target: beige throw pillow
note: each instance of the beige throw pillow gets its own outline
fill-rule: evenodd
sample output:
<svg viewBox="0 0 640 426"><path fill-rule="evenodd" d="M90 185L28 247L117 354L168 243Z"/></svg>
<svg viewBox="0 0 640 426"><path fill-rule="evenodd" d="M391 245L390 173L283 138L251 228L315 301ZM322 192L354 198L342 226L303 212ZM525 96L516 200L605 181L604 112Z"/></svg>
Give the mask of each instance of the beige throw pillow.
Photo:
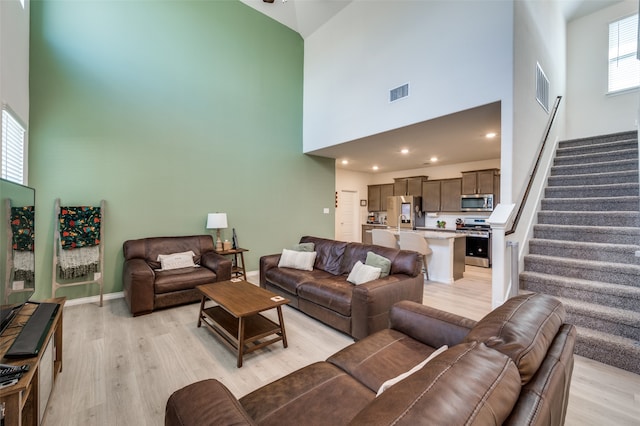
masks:
<svg viewBox="0 0 640 426"><path fill-rule="evenodd" d="M375 397L377 397L390 387L394 385L413 374L421 369L430 361L437 356L449 348L447 345L444 345L432 353L429 357L414 367L410 370L384 382L380 387Z"/></svg>
<svg viewBox="0 0 640 426"><path fill-rule="evenodd" d="M363 264L360 260L353 267L347 279L347 281L353 284L357 285L365 283L380 278L381 269L379 268Z"/></svg>
<svg viewBox="0 0 640 426"><path fill-rule="evenodd" d="M317 253L315 252L306 252L284 249L283 250L277 267L285 267L297 269L301 270L312 271Z"/></svg>
<svg viewBox="0 0 640 426"><path fill-rule="evenodd" d="M161 270L168 270L191 267L195 267L196 266L193 259L195 255L193 251L183 252L170 254L166 255L158 255L157 259L161 264Z"/></svg>

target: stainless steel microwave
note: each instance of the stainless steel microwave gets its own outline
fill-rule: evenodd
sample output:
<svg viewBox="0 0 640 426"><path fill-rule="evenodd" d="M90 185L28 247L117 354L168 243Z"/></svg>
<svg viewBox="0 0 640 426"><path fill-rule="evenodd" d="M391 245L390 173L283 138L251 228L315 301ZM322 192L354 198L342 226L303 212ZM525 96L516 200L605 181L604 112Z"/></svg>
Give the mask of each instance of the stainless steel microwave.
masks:
<svg viewBox="0 0 640 426"><path fill-rule="evenodd" d="M475 194L473 195L461 195L461 211L493 211L494 206L493 203L493 194Z"/></svg>

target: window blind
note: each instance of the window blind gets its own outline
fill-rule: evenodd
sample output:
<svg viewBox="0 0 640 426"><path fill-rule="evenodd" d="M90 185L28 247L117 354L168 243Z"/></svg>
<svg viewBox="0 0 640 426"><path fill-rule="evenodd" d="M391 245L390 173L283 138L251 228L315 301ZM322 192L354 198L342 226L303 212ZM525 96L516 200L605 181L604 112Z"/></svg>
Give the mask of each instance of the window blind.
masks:
<svg viewBox="0 0 640 426"><path fill-rule="evenodd" d="M619 91L640 86L640 62L637 58L638 14L610 23L609 28L609 55L608 53L609 65L608 92L614 92Z"/></svg>
<svg viewBox="0 0 640 426"><path fill-rule="evenodd" d="M22 125L11 113L5 106L2 110L2 161L1 172L2 178L21 184L25 184L24 177L24 159L25 129Z"/></svg>

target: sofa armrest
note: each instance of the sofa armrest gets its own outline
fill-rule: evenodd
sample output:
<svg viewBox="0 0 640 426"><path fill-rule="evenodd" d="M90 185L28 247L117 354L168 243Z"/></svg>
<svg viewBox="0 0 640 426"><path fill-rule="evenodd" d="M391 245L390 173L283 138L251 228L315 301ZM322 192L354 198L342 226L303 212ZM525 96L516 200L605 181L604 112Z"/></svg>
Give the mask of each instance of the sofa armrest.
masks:
<svg viewBox="0 0 640 426"><path fill-rule="evenodd" d="M357 340L361 339L377 331L388 328L389 322L389 311L394 303L404 300L410 300L421 304L423 295L423 278L422 274L415 277L399 274L394 274L363 284L355 286L353 290L351 311L352 315L351 335Z"/></svg>
<svg viewBox="0 0 640 426"><path fill-rule="evenodd" d="M390 317L390 328L401 332L423 343L432 347L437 348L443 345L453 346L461 342L464 338L475 325L476 321L451 313L417 303L408 301L403 301L396 304L391 308Z"/></svg>
<svg viewBox="0 0 640 426"><path fill-rule="evenodd" d="M154 307L154 288L155 274L150 266L143 259L137 258L125 260L123 268L123 290L125 299L131 312L135 316L152 312Z"/></svg>
<svg viewBox="0 0 640 426"><path fill-rule="evenodd" d="M273 254L271 255L265 255L260 258L259 266L260 270L260 285L262 288L266 288L266 273L269 269L276 268L280 260L281 254Z"/></svg>
<svg viewBox="0 0 640 426"><path fill-rule="evenodd" d="M234 425L255 425L255 423L249 416L239 402L223 384L214 379L208 379L191 384L173 393L167 401L165 412L165 426L201 426Z"/></svg>
<svg viewBox="0 0 640 426"><path fill-rule="evenodd" d="M217 277L217 281L226 281L231 279L231 272L232 262L227 258L213 251L209 251L202 254L200 261L201 266L205 267L215 272Z"/></svg>

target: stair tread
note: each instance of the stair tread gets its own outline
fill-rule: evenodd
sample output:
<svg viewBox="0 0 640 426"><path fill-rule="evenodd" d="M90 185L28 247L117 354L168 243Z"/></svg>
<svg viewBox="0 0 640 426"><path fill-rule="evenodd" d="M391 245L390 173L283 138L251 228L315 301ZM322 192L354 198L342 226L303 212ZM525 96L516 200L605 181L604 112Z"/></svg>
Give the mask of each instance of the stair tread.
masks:
<svg viewBox="0 0 640 426"><path fill-rule="evenodd" d="M552 201L566 201L587 200L590 202L594 202L598 200L609 201L633 201L640 200L640 196L634 195L625 195L625 196L593 197L567 197L547 198L543 198L543 200Z"/></svg>
<svg viewBox="0 0 640 426"><path fill-rule="evenodd" d="M551 281L562 282L564 287L576 289L588 288L592 292L596 292L606 294L619 294L625 297L638 299L640 302L640 287L605 282L578 278L573 278L539 272L529 271L523 271L520 275L527 279L528 277Z"/></svg>
<svg viewBox="0 0 640 426"><path fill-rule="evenodd" d="M637 273L640 279L640 265L591 260L586 260L570 258L560 258L556 256L552 256L537 254L527 254L525 258L542 261L544 260L547 264L551 263L556 264L564 264L564 266L578 266L585 269L609 269L614 268L619 270L623 270L627 273Z"/></svg>
<svg viewBox="0 0 640 426"><path fill-rule="evenodd" d="M607 342L612 342L620 346L623 346L640 353L640 342L637 340L616 335L607 333L600 331L584 327L576 326L577 331L579 336L588 337L592 339Z"/></svg>
<svg viewBox="0 0 640 426"><path fill-rule="evenodd" d="M595 148L613 148L614 152L616 147L622 145L626 145L636 143L637 145L637 139L631 138L621 139L581 145L565 146L559 146L556 152L563 155L570 155L577 151L585 150L589 150Z"/></svg>
<svg viewBox="0 0 640 426"><path fill-rule="evenodd" d="M602 318L636 327L640 327L640 313L635 311L596 304L574 299L570 299L556 296L557 299L562 302L567 311L578 312L582 314L597 314L595 315L587 315L590 316Z"/></svg>
<svg viewBox="0 0 640 426"><path fill-rule="evenodd" d="M529 242L548 244L558 246L566 246L570 245L576 247L592 248L602 250L608 250L612 249L618 251L628 250L634 252L640 249L640 245L632 244L605 243L595 242L590 242L567 240L560 240L540 238L531 238Z"/></svg>
<svg viewBox="0 0 640 426"><path fill-rule="evenodd" d="M575 230L585 232L609 232L629 234L638 233L636 234L640 235L640 228L636 227L617 227L613 228L608 226L580 225L573 225L551 224L537 224L533 227L553 229L564 229Z"/></svg>

